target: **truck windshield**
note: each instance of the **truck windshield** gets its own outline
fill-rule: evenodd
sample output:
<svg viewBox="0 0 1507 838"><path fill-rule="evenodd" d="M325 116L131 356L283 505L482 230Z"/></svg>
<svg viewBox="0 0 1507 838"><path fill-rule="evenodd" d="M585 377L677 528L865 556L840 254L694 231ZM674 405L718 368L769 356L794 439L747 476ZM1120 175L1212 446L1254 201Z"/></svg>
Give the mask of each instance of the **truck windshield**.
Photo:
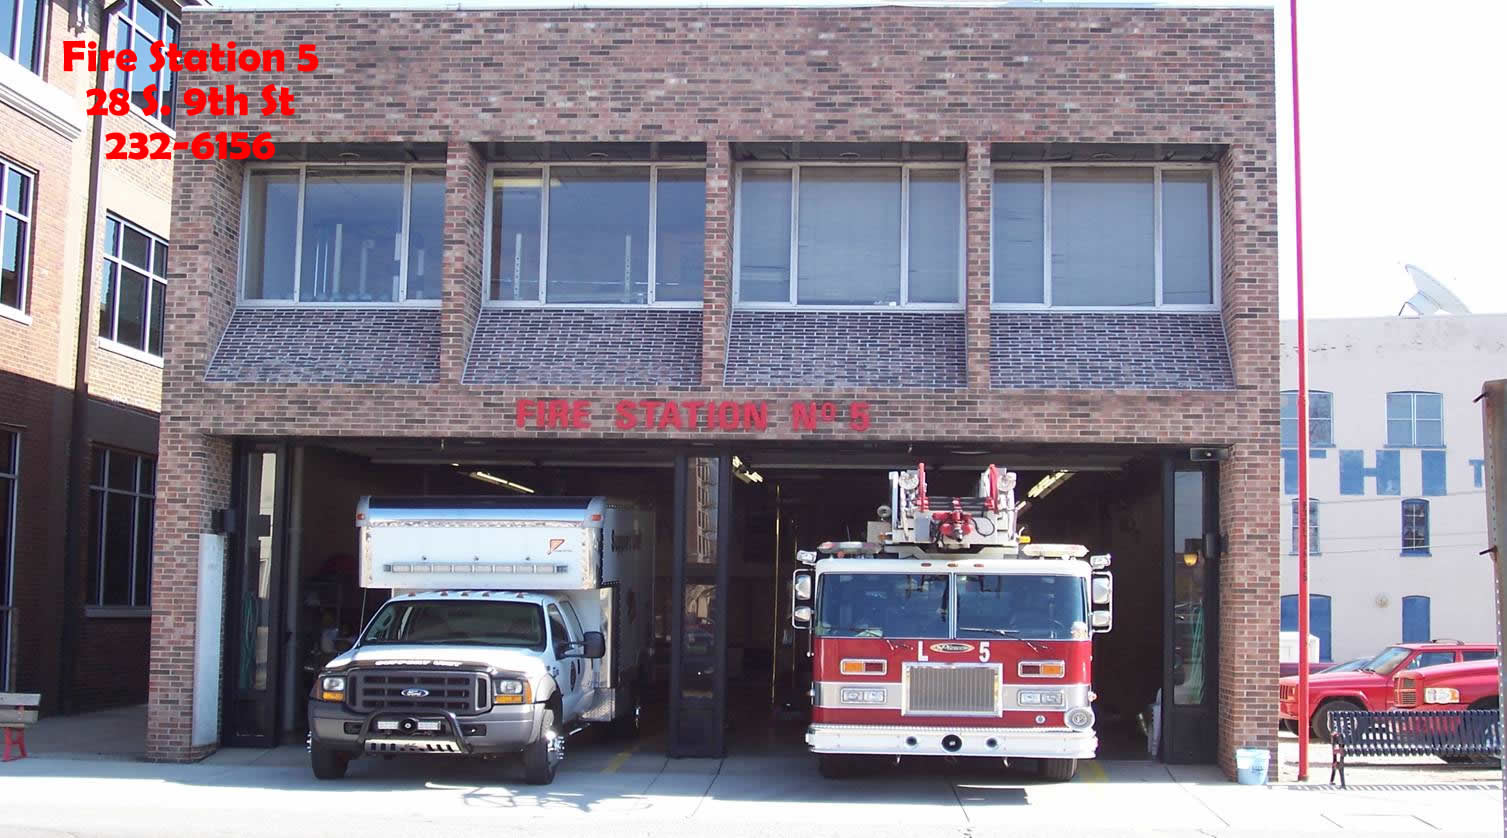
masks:
<svg viewBox="0 0 1507 838"><path fill-rule="evenodd" d="M881 573L844 574L833 573L822 575L818 606L819 619L814 628L814 635L833 637L876 637L947 638L950 632L948 575Z"/></svg>
<svg viewBox="0 0 1507 838"><path fill-rule="evenodd" d="M1361 671L1370 671L1382 675L1389 675L1400 666L1410 653L1410 650L1404 647L1389 647L1361 667Z"/></svg>
<svg viewBox="0 0 1507 838"><path fill-rule="evenodd" d="M1012 638L1060 640L1087 638L1087 629L1083 580L1076 576L1043 574L1037 575L991 574L987 575L959 575L957 598L958 623L957 636L963 638L1008 637Z"/></svg>
<svg viewBox="0 0 1507 838"><path fill-rule="evenodd" d="M543 610L536 604L524 602L446 601L388 602L373 620L361 642L365 644L412 644L510 646L543 650L545 646Z"/></svg>

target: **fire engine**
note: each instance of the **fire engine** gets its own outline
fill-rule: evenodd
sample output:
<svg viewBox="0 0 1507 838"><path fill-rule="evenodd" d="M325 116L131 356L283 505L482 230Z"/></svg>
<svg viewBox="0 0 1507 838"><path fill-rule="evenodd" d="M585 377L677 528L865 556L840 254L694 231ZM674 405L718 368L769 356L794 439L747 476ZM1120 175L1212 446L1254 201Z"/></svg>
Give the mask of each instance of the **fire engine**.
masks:
<svg viewBox="0 0 1507 838"><path fill-rule="evenodd" d="M970 497L929 496L924 463L913 470L890 472L891 498L868 528L868 541L826 542L813 551L800 551L791 586L791 619L795 628L809 630L813 708L805 739L826 778L850 776L869 758L913 756L1033 758L1042 777L1062 782L1075 776L1078 759L1092 758L1097 748L1091 684L1092 634L1111 630L1112 586L1108 554L1090 556L1083 545L1033 543L1016 529L1015 474L991 465L981 476L977 495Z"/></svg>

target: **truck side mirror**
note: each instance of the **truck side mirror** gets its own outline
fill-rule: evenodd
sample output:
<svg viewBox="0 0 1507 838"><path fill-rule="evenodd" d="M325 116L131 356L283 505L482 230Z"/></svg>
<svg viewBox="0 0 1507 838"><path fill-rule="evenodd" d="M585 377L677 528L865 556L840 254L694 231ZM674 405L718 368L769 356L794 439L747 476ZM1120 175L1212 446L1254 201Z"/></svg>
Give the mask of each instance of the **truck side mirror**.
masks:
<svg viewBox="0 0 1507 838"><path fill-rule="evenodd" d="M605 640L603 634L598 631L586 631L583 636L581 656L588 659L602 659L605 655Z"/></svg>
<svg viewBox="0 0 1507 838"><path fill-rule="evenodd" d="M801 629L806 629L810 627L813 614L813 609L810 604L814 593L814 574L808 570L797 570L792 574L791 591L791 623L794 628Z"/></svg>
<svg viewBox="0 0 1507 838"><path fill-rule="evenodd" d="M1108 632L1112 628L1113 592L1113 585L1112 574L1105 572L1094 572L1091 577L1091 596L1092 612L1090 616L1092 630L1096 633Z"/></svg>

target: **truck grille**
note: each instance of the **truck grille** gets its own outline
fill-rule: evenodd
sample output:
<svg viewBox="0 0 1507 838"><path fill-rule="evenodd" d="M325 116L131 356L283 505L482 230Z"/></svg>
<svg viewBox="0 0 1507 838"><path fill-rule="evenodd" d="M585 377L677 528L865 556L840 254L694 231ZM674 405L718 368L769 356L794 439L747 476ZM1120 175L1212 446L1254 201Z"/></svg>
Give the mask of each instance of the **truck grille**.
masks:
<svg viewBox="0 0 1507 838"><path fill-rule="evenodd" d="M904 712L911 714L952 714L959 713L996 715L999 711L998 703L1000 671L997 666L912 665L905 668L906 698Z"/></svg>
<svg viewBox="0 0 1507 838"><path fill-rule="evenodd" d="M1297 691L1295 686L1287 685L1282 685L1280 689L1279 701L1295 701Z"/></svg>
<svg viewBox="0 0 1507 838"><path fill-rule="evenodd" d="M1398 681L1395 704L1397 708L1415 708L1418 703L1417 679L1402 677Z"/></svg>
<svg viewBox="0 0 1507 838"><path fill-rule="evenodd" d="M353 674L353 708L358 712L388 711L419 711L452 712L461 715L474 715L485 711L490 705L490 687L487 675L475 673L405 671L361 671ZM426 695L413 695L422 690Z"/></svg>

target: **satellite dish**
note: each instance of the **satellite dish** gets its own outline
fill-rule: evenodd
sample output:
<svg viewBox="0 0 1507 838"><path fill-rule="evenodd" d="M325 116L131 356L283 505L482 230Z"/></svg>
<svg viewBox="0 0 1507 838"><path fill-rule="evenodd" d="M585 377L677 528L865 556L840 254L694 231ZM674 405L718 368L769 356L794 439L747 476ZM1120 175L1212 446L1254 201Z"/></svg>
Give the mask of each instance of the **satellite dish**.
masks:
<svg viewBox="0 0 1507 838"><path fill-rule="evenodd" d="M1416 294L1404 303L1399 310L1399 316L1407 308L1412 307L1420 316L1442 312L1450 314L1469 314L1470 310L1461 300L1442 283L1417 266L1409 264L1404 266L1418 290Z"/></svg>

